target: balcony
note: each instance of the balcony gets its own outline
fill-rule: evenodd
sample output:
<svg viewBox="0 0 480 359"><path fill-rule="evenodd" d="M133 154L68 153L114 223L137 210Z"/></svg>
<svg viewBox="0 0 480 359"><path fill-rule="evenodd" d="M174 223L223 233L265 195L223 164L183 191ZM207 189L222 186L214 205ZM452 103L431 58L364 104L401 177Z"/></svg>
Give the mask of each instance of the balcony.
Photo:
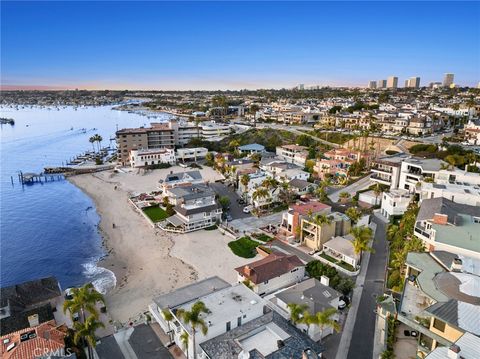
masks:
<svg viewBox="0 0 480 359"><path fill-rule="evenodd" d="M373 165L371 168L372 171L382 173L386 173L391 174L393 172L392 169L393 168L387 168L381 167L377 165Z"/></svg>
<svg viewBox="0 0 480 359"><path fill-rule="evenodd" d="M425 227L423 227L419 225L415 225L414 229L414 233L424 237L428 239L429 239L431 234L429 230Z"/></svg>
<svg viewBox="0 0 480 359"><path fill-rule="evenodd" d="M372 180L376 182L390 186L391 184L391 183L390 179L387 179L377 174L372 174L370 178Z"/></svg>

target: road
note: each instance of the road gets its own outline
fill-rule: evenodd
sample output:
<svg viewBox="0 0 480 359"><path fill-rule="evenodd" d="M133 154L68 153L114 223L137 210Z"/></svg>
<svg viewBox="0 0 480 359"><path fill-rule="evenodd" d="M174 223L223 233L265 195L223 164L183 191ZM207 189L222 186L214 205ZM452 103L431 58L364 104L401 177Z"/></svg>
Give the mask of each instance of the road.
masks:
<svg viewBox="0 0 480 359"><path fill-rule="evenodd" d="M229 187L223 183L215 182L209 184L212 189L217 193L219 197L226 196L230 199L230 208L227 212L231 215L233 219L242 219L251 217L251 214L243 213L243 209L246 205L241 205L236 201L241 198L238 195L233 189L233 187Z"/></svg>
<svg viewBox="0 0 480 359"><path fill-rule="evenodd" d="M328 196L332 202L338 202L340 193L344 192L348 192L352 197L356 194L357 191L367 188L372 184L370 181L370 175L368 175L346 187L340 189L328 194Z"/></svg>
<svg viewBox="0 0 480 359"><path fill-rule="evenodd" d="M364 285L358 309L352 336L350 343L347 359L372 359L373 353L376 315L374 311L376 308L376 297L382 295L384 286L385 273L387 262L387 248L386 231L387 223L378 218L374 215L372 220L377 226L373 247L375 252L371 254Z"/></svg>

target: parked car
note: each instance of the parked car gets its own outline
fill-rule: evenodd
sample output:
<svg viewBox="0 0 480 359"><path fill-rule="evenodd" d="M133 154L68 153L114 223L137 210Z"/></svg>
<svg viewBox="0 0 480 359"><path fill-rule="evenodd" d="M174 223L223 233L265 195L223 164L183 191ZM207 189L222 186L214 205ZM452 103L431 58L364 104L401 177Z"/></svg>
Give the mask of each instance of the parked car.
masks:
<svg viewBox="0 0 480 359"><path fill-rule="evenodd" d="M226 215L226 220L228 221L232 221L233 219L231 215L229 214Z"/></svg>
<svg viewBox="0 0 480 359"><path fill-rule="evenodd" d="M251 207L249 206L247 206L243 208L243 213L250 213L251 211Z"/></svg>
<svg viewBox="0 0 480 359"><path fill-rule="evenodd" d="M339 300L338 309L340 309L340 310L345 308L347 307L347 303L345 301L341 300Z"/></svg>
<svg viewBox="0 0 480 359"><path fill-rule="evenodd" d="M72 300L73 298L73 288L67 288L65 291L65 299L68 300Z"/></svg>
<svg viewBox="0 0 480 359"><path fill-rule="evenodd" d="M313 250L307 253L310 255L313 255L319 252L319 250Z"/></svg>

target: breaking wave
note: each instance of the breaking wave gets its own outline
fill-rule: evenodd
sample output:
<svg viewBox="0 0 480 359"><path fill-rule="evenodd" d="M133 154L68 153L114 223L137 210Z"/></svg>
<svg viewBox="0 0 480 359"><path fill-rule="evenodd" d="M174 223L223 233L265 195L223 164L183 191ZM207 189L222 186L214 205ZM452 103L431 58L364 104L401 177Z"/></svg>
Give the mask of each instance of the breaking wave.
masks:
<svg viewBox="0 0 480 359"><path fill-rule="evenodd" d="M105 268L97 266L96 262L97 261L83 264L84 269L83 273L93 285L98 292L105 294L110 291L114 289L116 285L116 279L115 274L111 271Z"/></svg>

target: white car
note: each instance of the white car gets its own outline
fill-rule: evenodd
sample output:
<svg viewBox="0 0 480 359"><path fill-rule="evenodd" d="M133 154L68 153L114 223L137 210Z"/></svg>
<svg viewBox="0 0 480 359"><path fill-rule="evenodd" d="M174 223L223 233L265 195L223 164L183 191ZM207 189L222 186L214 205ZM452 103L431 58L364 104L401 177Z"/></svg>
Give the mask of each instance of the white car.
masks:
<svg viewBox="0 0 480 359"><path fill-rule="evenodd" d="M247 213L247 214L251 212L251 207L249 206L243 208L243 213Z"/></svg>

